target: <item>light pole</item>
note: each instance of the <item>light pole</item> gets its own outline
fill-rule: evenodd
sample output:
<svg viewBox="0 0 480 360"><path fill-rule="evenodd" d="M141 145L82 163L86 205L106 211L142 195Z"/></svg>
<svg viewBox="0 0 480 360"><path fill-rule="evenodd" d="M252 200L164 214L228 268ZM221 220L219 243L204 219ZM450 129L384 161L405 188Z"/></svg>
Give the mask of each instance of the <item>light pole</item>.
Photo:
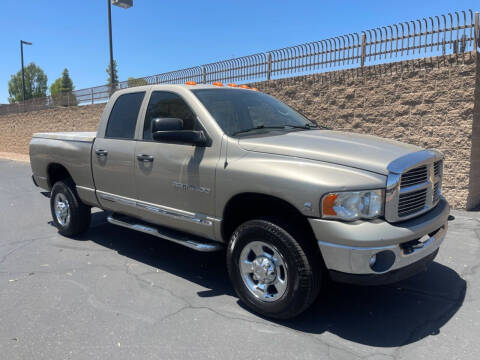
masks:
<svg viewBox="0 0 480 360"><path fill-rule="evenodd" d="M21 40L20 42L21 52L21 65L22 83L22 91L23 101L25 101L25 85L24 72L24 68L23 49L23 45L32 45L32 43L30 42L25 41Z"/></svg>
<svg viewBox="0 0 480 360"><path fill-rule="evenodd" d="M109 37L110 64L110 72L111 90L113 94L114 82L113 74L114 72L114 63L113 52L112 33L111 10L111 4L118 6L122 8L127 9L133 6L133 0L107 0L108 14Z"/></svg>

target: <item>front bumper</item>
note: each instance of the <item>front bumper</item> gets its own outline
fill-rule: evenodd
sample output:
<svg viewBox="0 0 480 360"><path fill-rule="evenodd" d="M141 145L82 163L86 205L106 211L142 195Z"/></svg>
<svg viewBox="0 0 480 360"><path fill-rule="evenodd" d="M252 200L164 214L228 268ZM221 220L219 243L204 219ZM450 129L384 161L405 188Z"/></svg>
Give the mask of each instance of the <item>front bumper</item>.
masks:
<svg viewBox="0 0 480 360"><path fill-rule="evenodd" d="M404 274L413 275L412 269L422 270L426 266L411 266L418 262L423 263L428 261L422 259L433 259L432 254L437 253L440 245L444 239L447 231L448 225L449 205L443 197L435 208L423 215L413 219L397 223L389 223L379 219L371 221L358 221L350 223L320 219L309 219L327 268L332 274L333 279L350 282L361 283L358 277L350 277L342 275L375 275L370 278L376 278L375 283L381 283L382 278L387 282L396 281L394 276L378 276L392 272L401 273L398 269L405 269ZM372 265L370 261L375 254L377 261Z"/></svg>

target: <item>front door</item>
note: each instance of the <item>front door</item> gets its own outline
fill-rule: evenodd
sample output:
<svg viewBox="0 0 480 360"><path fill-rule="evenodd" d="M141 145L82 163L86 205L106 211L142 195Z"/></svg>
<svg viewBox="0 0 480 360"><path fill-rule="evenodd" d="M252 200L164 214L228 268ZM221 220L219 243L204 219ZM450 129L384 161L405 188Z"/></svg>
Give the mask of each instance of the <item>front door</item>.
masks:
<svg viewBox="0 0 480 360"><path fill-rule="evenodd" d="M194 113L181 96L173 92L161 91L153 91L147 107L143 129L142 139L136 142L135 150L136 164L135 173L136 191L139 209L142 218L147 221L191 232L202 236L213 237L213 223L214 205L213 192L215 169L218 159L218 155L213 147L198 147L191 144L176 144L152 141L151 123L154 118L179 118L183 120L185 130L200 129L201 125Z"/></svg>
<svg viewBox="0 0 480 360"><path fill-rule="evenodd" d="M135 131L139 112L145 92L123 94L117 98L110 113L104 136L100 135L95 141L92 153L92 169L98 198L103 208L109 210L126 214L135 215L135 198L136 194L134 174L135 160L134 154L135 150Z"/></svg>

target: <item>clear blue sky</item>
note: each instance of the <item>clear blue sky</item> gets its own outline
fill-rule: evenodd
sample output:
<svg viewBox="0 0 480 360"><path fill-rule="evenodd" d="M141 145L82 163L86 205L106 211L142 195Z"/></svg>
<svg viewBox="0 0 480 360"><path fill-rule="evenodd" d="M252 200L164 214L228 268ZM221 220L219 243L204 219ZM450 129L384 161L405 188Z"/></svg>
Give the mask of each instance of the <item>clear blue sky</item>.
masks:
<svg viewBox="0 0 480 360"><path fill-rule="evenodd" d="M458 10L480 10L480 2L472 0L416 0L378 1L260 0L180 0L134 0L134 7L127 10L112 6L114 55L118 63L120 81L131 77L145 76L287 46L390 24ZM25 64L33 61L45 71L48 77L48 86L61 75L62 69L68 67L76 89L105 84L107 76L105 72L109 60L106 0L2 0L0 6L0 103L7 103L9 77L20 69L19 39L33 42L33 46L25 47Z"/></svg>

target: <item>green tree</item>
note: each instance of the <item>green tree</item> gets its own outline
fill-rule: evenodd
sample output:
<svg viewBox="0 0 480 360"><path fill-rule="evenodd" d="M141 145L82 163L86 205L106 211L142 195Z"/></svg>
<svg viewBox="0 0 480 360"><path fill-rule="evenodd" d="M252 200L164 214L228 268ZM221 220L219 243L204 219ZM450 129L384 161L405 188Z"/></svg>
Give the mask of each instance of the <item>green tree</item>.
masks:
<svg viewBox="0 0 480 360"><path fill-rule="evenodd" d="M53 100L55 105L64 106L68 106L77 105L76 97L72 92L74 88L73 82L70 76L67 67L63 71L62 76L53 82L50 87L50 94Z"/></svg>
<svg viewBox="0 0 480 360"><path fill-rule="evenodd" d="M48 77L43 70L32 62L24 68L25 90L25 100L36 98L46 97ZM8 99L10 103L18 102L23 100L22 89L22 79L21 70L12 76L8 83L9 98Z"/></svg>
<svg viewBox="0 0 480 360"><path fill-rule="evenodd" d="M112 92L112 94L115 89L117 83L118 85L118 73L116 60L114 60L113 63L113 75L112 73L110 64L107 68L106 71L108 75L107 83L110 87Z"/></svg>
<svg viewBox="0 0 480 360"><path fill-rule="evenodd" d="M50 95L53 97L58 96L62 91L62 83L61 78L57 78L50 86Z"/></svg>
<svg viewBox="0 0 480 360"><path fill-rule="evenodd" d="M130 77L127 79L128 87L131 87L147 85L148 84L147 80L143 78L136 78Z"/></svg>

